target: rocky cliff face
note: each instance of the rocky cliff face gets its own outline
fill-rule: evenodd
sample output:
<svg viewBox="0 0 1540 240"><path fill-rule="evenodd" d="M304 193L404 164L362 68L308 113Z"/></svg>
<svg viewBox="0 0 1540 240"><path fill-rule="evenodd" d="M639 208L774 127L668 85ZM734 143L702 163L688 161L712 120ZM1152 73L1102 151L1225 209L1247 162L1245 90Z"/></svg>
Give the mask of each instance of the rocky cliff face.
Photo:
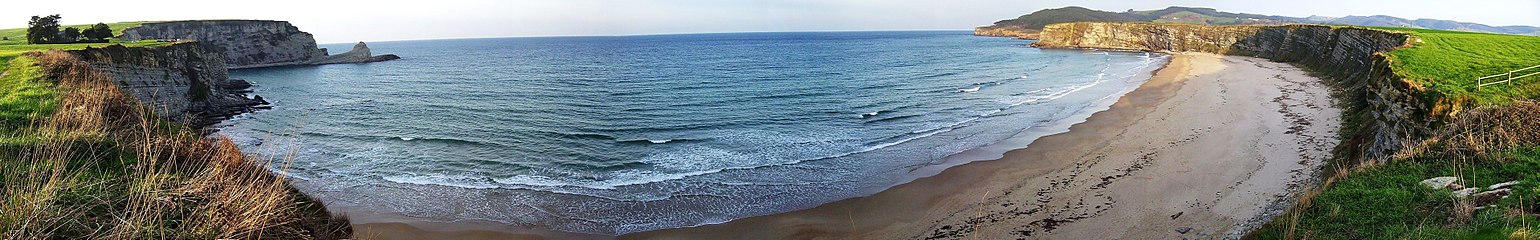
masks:
<svg viewBox="0 0 1540 240"><path fill-rule="evenodd" d="M349 52L342 55L363 55L365 58L347 58L354 61L339 61L330 59L326 49L318 48L313 36L284 21L250 20L196 20L192 21L182 21L147 23L139 27L125 29L121 38L128 41L157 40L197 41L221 53L227 66L233 69L280 66L370 62L374 59L365 45L362 52Z"/></svg>
<svg viewBox="0 0 1540 240"><path fill-rule="evenodd" d="M1384 52L1409 46L1409 35L1363 28L1310 25L1256 26L1224 26L1136 23L1065 23L1046 26L1035 46L1045 48L1088 48L1167 52L1201 52L1258 57L1283 62L1293 62L1336 81L1348 90L1347 100L1359 106L1368 119L1367 139L1345 141L1344 144L1356 144L1366 159L1377 159L1410 144L1428 133L1436 119L1443 114L1432 111L1436 106L1416 97L1425 95L1420 88L1396 75L1389 67L1389 60Z"/></svg>
<svg viewBox="0 0 1540 240"><path fill-rule="evenodd" d="M238 114L245 113L266 103L261 97L249 98L244 95L251 85L245 81L228 79L224 56L210 48L197 43L183 43L156 47L125 47L121 45L67 51L73 55L110 75L119 88L128 93L157 114L169 120L200 128Z"/></svg>
<svg viewBox="0 0 1540 240"><path fill-rule="evenodd" d="M987 26L985 27L979 27L975 28L974 35L979 36L1004 37L1009 37L1021 39L1038 39L1040 31L1039 30L1027 29L1019 27L1009 26L1003 27Z"/></svg>

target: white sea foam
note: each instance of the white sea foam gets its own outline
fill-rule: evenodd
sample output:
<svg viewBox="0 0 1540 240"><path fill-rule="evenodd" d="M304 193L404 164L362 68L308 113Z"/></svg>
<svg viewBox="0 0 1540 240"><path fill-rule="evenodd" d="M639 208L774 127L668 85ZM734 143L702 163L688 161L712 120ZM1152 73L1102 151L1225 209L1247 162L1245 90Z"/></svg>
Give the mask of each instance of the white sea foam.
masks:
<svg viewBox="0 0 1540 240"><path fill-rule="evenodd" d="M475 189L489 189L498 188L498 186L480 181L485 179L484 178L465 176L420 175L410 175L408 176L397 175L383 176L382 179L392 182L409 184L428 185L435 185Z"/></svg>
<svg viewBox="0 0 1540 240"><path fill-rule="evenodd" d="M613 234L665 227L721 222L829 200L824 197L865 194L874 182L896 178L887 173L928 164L949 168L922 156L953 153L984 143L1015 127L1033 128L1078 120L1061 116L1080 111L1081 100L1117 98L1105 90L1137 83L1119 69L1141 66L1135 53L1119 53L1113 61L1101 62L1104 51L1063 62L1080 68L1033 69L1029 67L977 69L943 81L908 82L861 87L921 93L871 99L882 91L849 96L856 103L800 106L794 109L814 113L832 127L779 128L754 132L719 133L736 129L703 123L683 129L632 128L622 121L577 122L606 132L619 127L628 132L604 135L625 137L584 137L571 141L600 142L574 151L623 146L623 154L571 156L570 152L541 151L533 144L467 148L461 144L409 144L413 148L403 148L394 139L416 143L446 142L418 132L346 137L362 144L332 145L340 151L360 153L358 157L308 157L303 160L314 166L298 170L310 172L348 167L349 173L304 175L338 186L352 183L385 189L424 189L498 194L478 195L433 196L383 206L400 206L404 211L464 219L482 219L523 224L550 224L555 229ZM364 205L377 206L383 201L350 188L325 187ZM438 202L472 203L484 209L458 211L430 206ZM498 131L470 138L493 143L511 131ZM539 211L519 216L504 210L510 207L509 202ZM425 163L446 166L443 172L400 167ZM422 149L443 150L451 156L442 158ZM757 193L783 194L769 202ZM752 115L731 114L731 119L750 119ZM936 103L968 105L927 108ZM570 216L529 219L527 215ZM1019 105L1040 103L1044 106L1013 108ZM886 75L869 76L875 79L896 79ZM632 94L621 100L651 96ZM729 126L747 121L723 121ZM991 86L991 92L981 92L983 86ZM853 129L838 133L831 128ZM848 118L854 112L863 120ZM501 169L514 164L518 170ZM458 153L454 150L468 150L474 153Z"/></svg>
<svg viewBox="0 0 1540 240"><path fill-rule="evenodd" d="M864 118L876 116L882 111L873 111L875 112L865 113L862 114L858 117L860 118Z"/></svg>

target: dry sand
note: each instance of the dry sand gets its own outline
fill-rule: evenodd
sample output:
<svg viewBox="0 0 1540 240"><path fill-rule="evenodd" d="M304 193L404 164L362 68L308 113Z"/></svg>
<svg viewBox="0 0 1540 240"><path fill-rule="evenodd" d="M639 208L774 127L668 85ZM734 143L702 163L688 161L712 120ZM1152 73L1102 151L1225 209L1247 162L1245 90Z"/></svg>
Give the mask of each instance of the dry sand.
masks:
<svg viewBox="0 0 1540 240"><path fill-rule="evenodd" d="M711 239L953 239L960 238L1001 239L1031 238L1078 239L1223 238L1240 236L1267 219L1300 186L1308 182L1335 145L1340 115L1321 81L1292 66L1255 58L1179 53L1148 82L1118 100L1109 110L1096 113L1067 132L1037 139L1029 147L1009 152L1000 160L969 163L866 197L849 199L789 213L741 219L722 224L630 234L619 238ZM498 231L495 226L470 229L377 221L358 225L358 235L387 239L605 238L591 235L554 235L525 231ZM1192 229L1180 234L1178 228Z"/></svg>

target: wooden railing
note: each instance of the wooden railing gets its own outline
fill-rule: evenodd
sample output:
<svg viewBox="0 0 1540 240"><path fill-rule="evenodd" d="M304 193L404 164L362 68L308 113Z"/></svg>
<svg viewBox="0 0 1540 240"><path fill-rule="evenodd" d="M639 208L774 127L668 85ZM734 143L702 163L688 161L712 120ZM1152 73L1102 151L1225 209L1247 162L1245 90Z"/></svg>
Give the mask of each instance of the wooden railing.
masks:
<svg viewBox="0 0 1540 240"><path fill-rule="evenodd" d="M1486 86L1505 83L1511 84L1514 80L1540 75L1540 71L1538 71L1518 76L1514 76L1514 74L1534 69L1540 68L1540 64L1535 66L1510 71L1506 73L1499 74L1478 78L1478 90ZM1489 79L1503 79L1498 81L1486 82Z"/></svg>

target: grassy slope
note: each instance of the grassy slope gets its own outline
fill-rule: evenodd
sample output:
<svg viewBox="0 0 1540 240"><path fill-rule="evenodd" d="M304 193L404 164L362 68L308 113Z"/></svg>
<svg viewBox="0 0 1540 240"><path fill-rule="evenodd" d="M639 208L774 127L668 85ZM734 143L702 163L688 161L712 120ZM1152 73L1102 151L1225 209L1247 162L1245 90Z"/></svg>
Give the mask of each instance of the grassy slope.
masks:
<svg viewBox="0 0 1540 240"><path fill-rule="evenodd" d="M350 231L345 219L330 216L318 202L290 188L284 180L265 169L270 159L254 159L243 155L235 145L221 138L210 141L196 131L162 119L139 107L130 96L118 91L109 78L66 53L25 54L14 59L0 85L26 91L6 92L8 106L20 107L5 110L5 123L0 125L0 214L0 239L213 239L217 238L322 239L346 238Z"/></svg>
<svg viewBox="0 0 1540 240"><path fill-rule="evenodd" d="M1236 18L1216 17L1185 11L1160 16L1158 19L1153 20L1153 22L1162 23L1198 24L1223 25L1231 25L1241 23L1241 20Z"/></svg>
<svg viewBox="0 0 1540 240"><path fill-rule="evenodd" d="M54 57L46 61L25 53L59 49L66 50L115 44L131 46L153 46L171 44L158 42L122 43L115 40L111 43L31 45L15 41L0 42L0 239L58 238L67 239L122 238L182 238L201 239L224 238L346 238L349 231L345 218L331 217L317 202L296 191L264 168L263 159L249 159L227 141L209 142L190 129L151 116L148 112L133 110L128 99L98 75L82 72L83 67L63 68L58 53L41 54ZM135 23L117 23L112 26L117 31ZM0 36L9 36L18 30L0 30ZM67 85L56 79L78 79Z"/></svg>
<svg viewBox="0 0 1540 240"><path fill-rule="evenodd" d="M1516 232L1532 232L1540 229L1540 219L1534 215L1534 201L1540 201L1540 194L1535 188L1540 179L1540 150L1529 148L1509 153L1513 161L1504 163L1455 160L1437 157L1423 157L1397 161L1351 173L1312 199L1307 207L1299 209L1297 221L1293 221L1288 217L1281 217L1252 237L1260 239L1505 239ZM1515 195L1497 202L1496 207L1466 213L1460 210L1462 202L1450 196L1451 189L1433 190L1417 184L1420 180L1441 176L1460 176L1464 185L1481 186L1515 180L1526 181L1515 188Z"/></svg>
<svg viewBox="0 0 1540 240"><path fill-rule="evenodd" d="M1480 123L1452 130L1456 126L1469 123L1451 123L1424 147L1407 150L1404 159L1352 168L1342 167L1319 194L1302 200L1290 213L1282 215L1252 236L1259 239L1504 239L1527 236L1540 229L1540 220L1535 213L1540 211L1540 164L1540 143L1530 138L1540 135L1527 126L1540 125L1540 114L1529 112L1498 117L1475 114L1462 115L1463 120ZM1380 28L1409 33L1422 40L1413 47L1390 52L1395 73L1442 94L1434 97L1461 98L1476 106L1498 110L1533 109L1534 103L1515 102L1540 97L1540 78L1520 80L1511 85L1498 85L1476 90L1476 78L1540 64L1540 37L1399 28ZM1451 190L1434 190L1417 185L1420 180L1443 176L1458 176L1465 186L1479 187L1514 180L1525 181L1514 188L1514 195L1498 201L1493 208L1474 210L1469 201L1450 197ZM1446 152L1490 147L1496 156L1486 156ZM1484 140L1508 138L1526 139L1496 144ZM1453 140L1474 138L1482 141Z"/></svg>
<svg viewBox="0 0 1540 240"><path fill-rule="evenodd" d="M42 77L41 69L35 66L35 60L28 58L19 58L12 60L16 63L0 70L4 75L0 77L0 135L0 144L10 143L10 137L21 126L32 122L51 113L54 107L54 98L56 94L51 83L36 80Z"/></svg>

